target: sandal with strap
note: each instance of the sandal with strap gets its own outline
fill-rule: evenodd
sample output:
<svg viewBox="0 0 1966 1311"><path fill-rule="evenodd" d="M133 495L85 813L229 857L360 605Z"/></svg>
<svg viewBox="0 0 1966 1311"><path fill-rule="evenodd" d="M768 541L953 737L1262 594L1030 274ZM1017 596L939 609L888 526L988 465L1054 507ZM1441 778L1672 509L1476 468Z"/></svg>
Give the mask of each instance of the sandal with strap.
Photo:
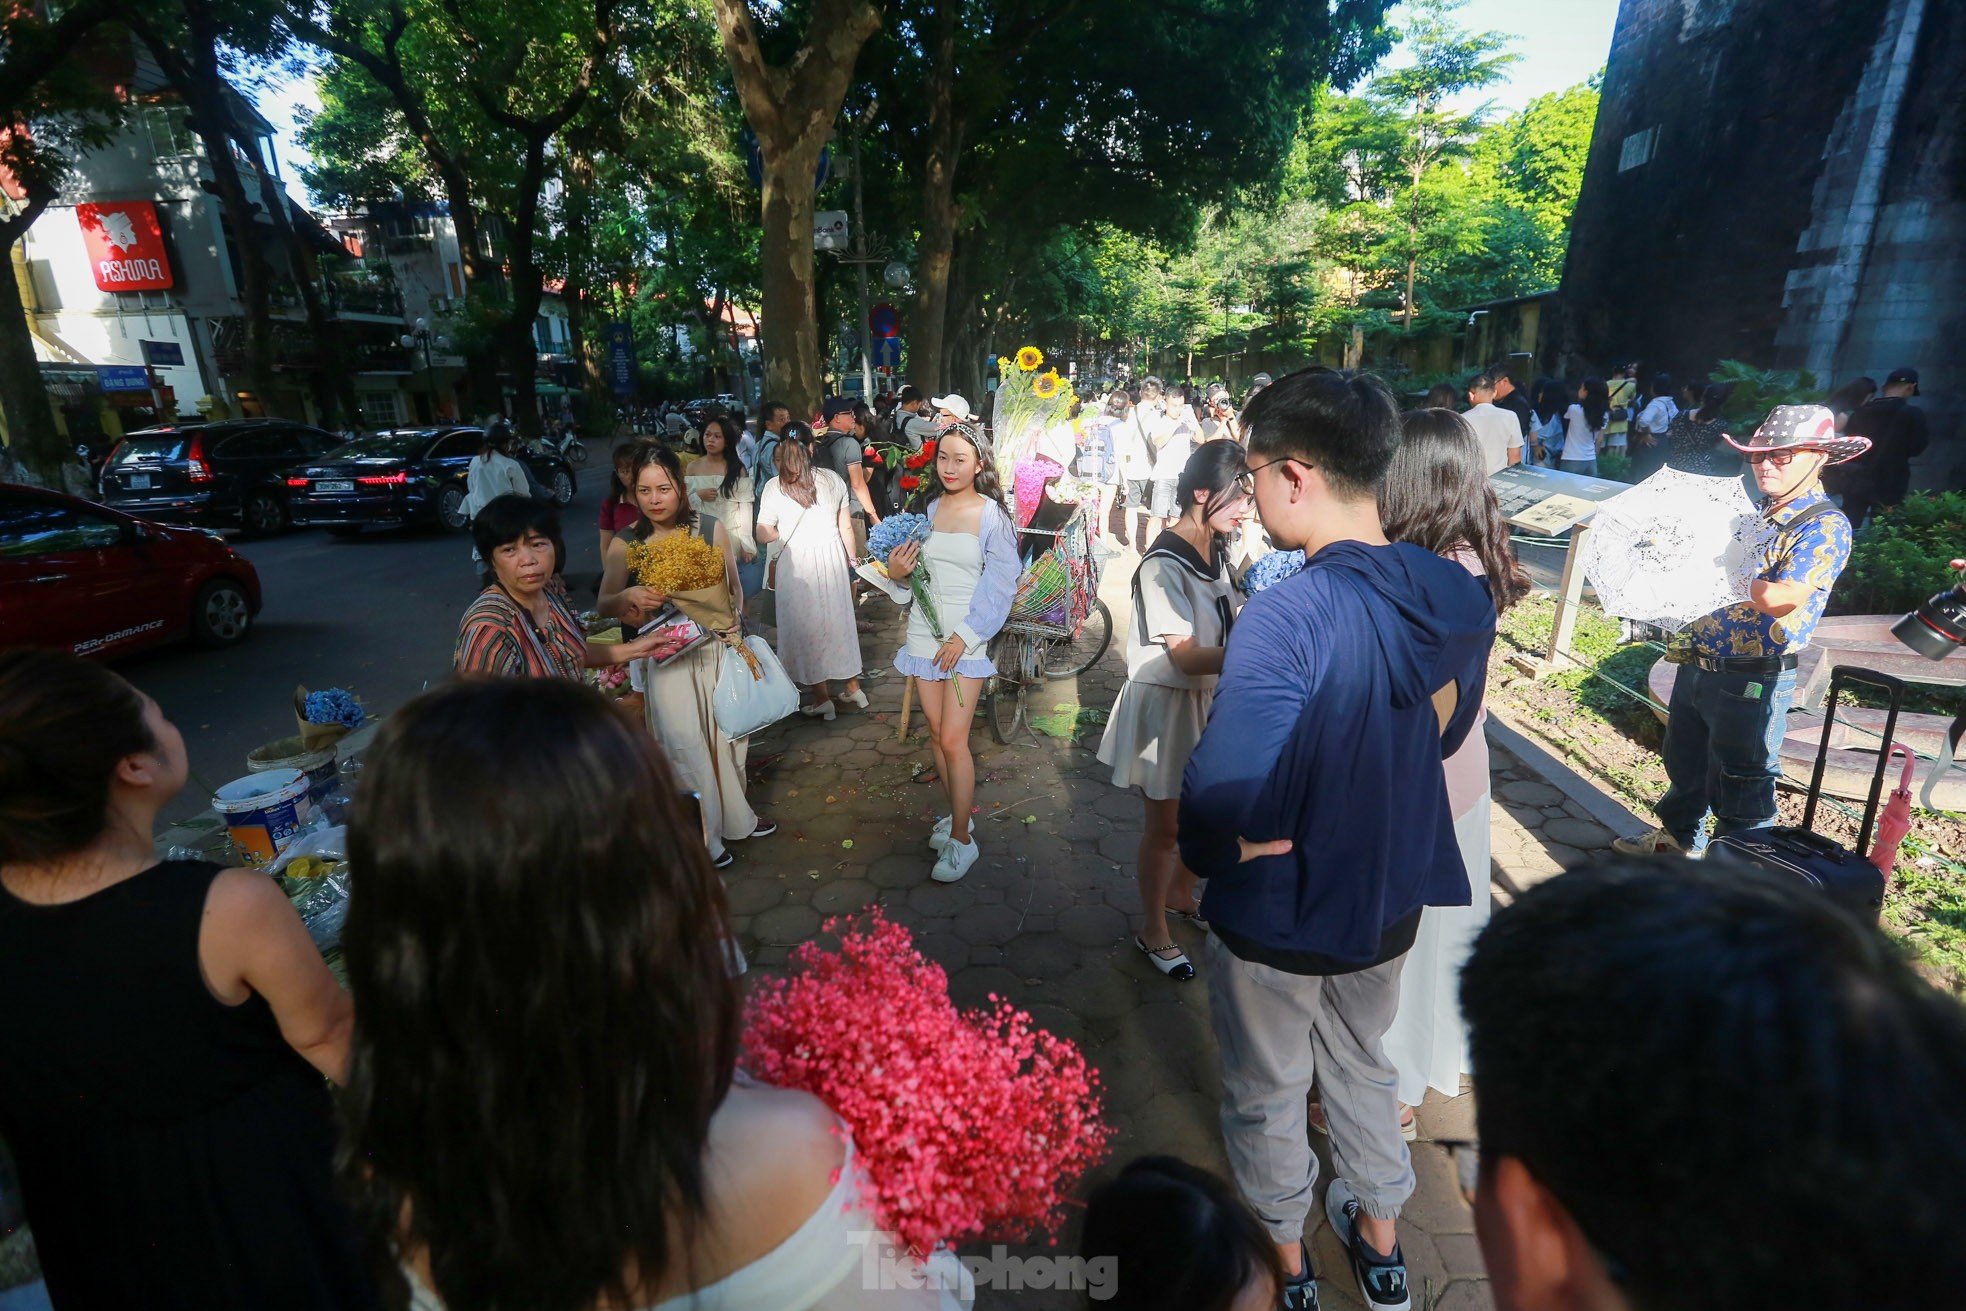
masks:
<svg viewBox="0 0 1966 1311"><path fill-rule="evenodd" d="M1178 946L1172 943L1156 948L1149 948L1141 937L1136 935L1135 944L1151 961L1162 974L1176 981L1188 981L1196 977L1195 968Z"/></svg>

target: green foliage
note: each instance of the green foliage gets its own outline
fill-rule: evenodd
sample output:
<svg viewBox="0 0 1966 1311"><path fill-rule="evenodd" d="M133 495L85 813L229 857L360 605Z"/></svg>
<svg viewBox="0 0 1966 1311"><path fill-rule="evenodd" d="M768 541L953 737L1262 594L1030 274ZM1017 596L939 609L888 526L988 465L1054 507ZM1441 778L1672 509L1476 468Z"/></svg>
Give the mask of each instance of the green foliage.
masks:
<svg viewBox="0 0 1966 1311"><path fill-rule="evenodd" d="M1633 464L1629 455L1610 453L1600 453L1597 458L1597 468L1599 476L1610 481L1629 483L1633 482Z"/></svg>
<svg viewBox="0 0 1966 1311"><path fill-rule="evenodd" d="M1966 553L1966 494L1912 492L1901 505L1877 512L1854 542L1851 557L1830 598L1828 611L1839 614L1897 613L1908 610L1955 580L1947 562Z"/></svg>
<svg viewBox="0 0 1966 1311"><path fill-rule="evenodd" d="M1722 360L1710 376L1712 382L1730 384L1733 390L1723 408L1723 414L1730 422L1730 431L1750 431L1776 405L1819 402L1821 394L1813 374L1806 371L1783 371L1759 368L1741 361Z"/></svg>

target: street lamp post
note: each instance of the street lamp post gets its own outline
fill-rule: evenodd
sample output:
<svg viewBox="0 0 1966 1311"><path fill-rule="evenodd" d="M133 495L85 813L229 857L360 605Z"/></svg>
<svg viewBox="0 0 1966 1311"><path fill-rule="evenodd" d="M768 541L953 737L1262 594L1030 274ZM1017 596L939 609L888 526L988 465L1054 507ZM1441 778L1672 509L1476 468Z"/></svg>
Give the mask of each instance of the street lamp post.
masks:
<svg viewBox="0 0 1966 1311"><path fill-rule="evenodd" d="M399 344L406 349L415 349L420 344L424 360L424 378L433 423L438 418L438 410L432 353L433 335L425 318L419 316L412 325L413 331L399 336ZM440 348L448 346L448 339L442 336L435 336L435 344Z"/></svg>

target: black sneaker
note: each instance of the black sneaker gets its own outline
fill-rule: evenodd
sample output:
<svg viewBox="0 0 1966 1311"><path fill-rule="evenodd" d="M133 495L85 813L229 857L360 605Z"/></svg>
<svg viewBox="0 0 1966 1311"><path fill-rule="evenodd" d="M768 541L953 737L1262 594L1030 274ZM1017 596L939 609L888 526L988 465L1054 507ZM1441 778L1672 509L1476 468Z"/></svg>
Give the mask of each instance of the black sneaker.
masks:
<svg viewBox="0 0 1966 1311"><path fill-rule="evenodd" d="M1302 1272L1293 1279L1287 1278L1283 1286L1279 1311L1319 1311L1319 1303L1315 1273L1311 1265L1308 1248L1300 1242Z"/></svg>
<svg viewBox="0 0 1966 1311"><path fill-rule="evenodd" d="M1347 1249L1349 1260L1367 1307L1375 1311L1410 1311L1411 1304L1407 1272L1402 1252L1396 1242L1391 1256L1383 1256L1372 1250L1359 1233L1356 1223L1362 1208L1345 1180L1335 1178L1327 1189L1325 1204L1327 1216L1336 1235Z"/></svg>

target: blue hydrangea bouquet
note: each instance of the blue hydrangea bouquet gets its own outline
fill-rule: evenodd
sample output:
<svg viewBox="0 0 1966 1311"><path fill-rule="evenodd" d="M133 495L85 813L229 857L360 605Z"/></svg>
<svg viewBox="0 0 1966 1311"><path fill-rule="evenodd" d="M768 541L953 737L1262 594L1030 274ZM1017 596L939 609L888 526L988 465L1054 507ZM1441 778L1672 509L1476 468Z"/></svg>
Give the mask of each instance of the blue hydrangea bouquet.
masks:
<svg viewBox="0 0 1966 1311"><path fill-rule="evenodd" d="M357 697L343 688L329 688L311 692L303 686L297 688L293 699L296 719L304 751L323 750L337 742L349 732L361 726L367 718L365 709Z"/></svg>
<svg viewBox="0 0 1966 1311"><path fill-rule="evenodd" d="M893 587L886 569L887 561L894 550L907 543L925 544L933 526L925 515L913 512L904 512L887 517L868 532L868 552L881 579ZM939 644L947 639L931 594L929 571L925 557L918 557L906 581L908 591ZM958 704L962 704L960 683L956 682L955 691Z"/></svg>
<svg viewBox="0 0 1966 1311"><path fill-rule="evenodd" d="M1242 586L1245 593L1252 596L1283 581L1303 569L1307 563L1304 550L1274 551L1254 562L1244 573Z"/></svg>

